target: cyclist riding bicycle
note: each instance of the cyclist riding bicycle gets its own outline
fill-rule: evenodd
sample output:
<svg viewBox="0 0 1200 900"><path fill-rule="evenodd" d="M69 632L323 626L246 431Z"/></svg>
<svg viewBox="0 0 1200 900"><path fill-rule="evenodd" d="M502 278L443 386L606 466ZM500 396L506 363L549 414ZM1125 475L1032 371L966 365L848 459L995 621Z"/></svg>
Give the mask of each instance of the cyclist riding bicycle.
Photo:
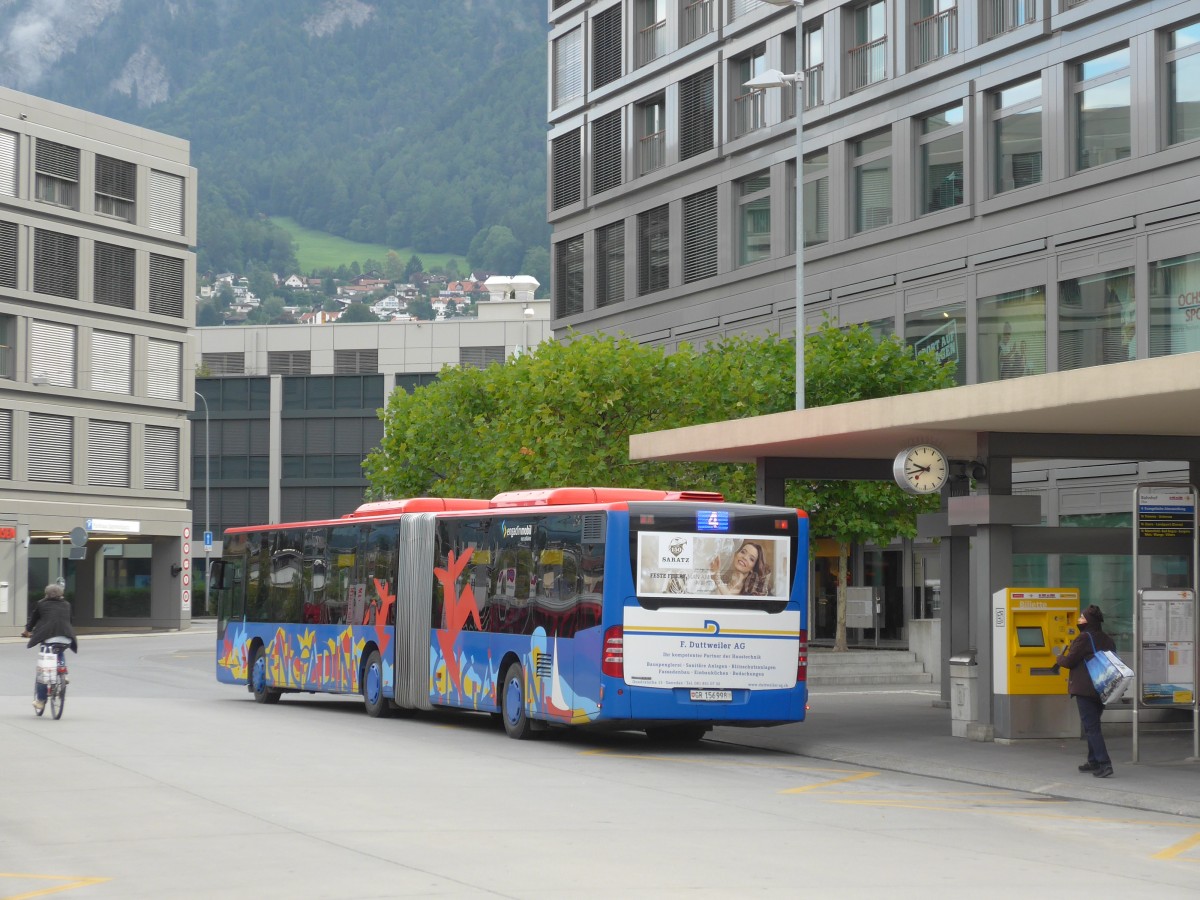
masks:
<svg viewBox="0 0 1200 900"><path fill-rule="evenodd" d="M26 646L30 648L50 642L69 645L73 652L78 652L75 632L72 623L73 612L70 602L65 599L63 586L55 582L46 586L44 596L34 607L22 635L30 638ZM33 703L36 712L40 715L45 706L47 695L47 686L35 679L36 698ZM59 651L59 666L64 664L64 651Z"/></svg>

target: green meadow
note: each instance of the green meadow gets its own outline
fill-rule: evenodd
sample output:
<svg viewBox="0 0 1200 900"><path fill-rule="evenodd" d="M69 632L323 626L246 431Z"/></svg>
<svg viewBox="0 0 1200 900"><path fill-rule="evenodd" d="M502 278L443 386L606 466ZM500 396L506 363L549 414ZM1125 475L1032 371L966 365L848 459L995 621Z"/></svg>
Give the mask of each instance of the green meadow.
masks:
<svg viewBox="0 0 1200 900"><path fill-rule="evenodd" d="M288 217L270 217L273 223L288 232L297 247L296 254L301 270L305 275L320 269L335 269L343 265L348 266L356 260L361 266L368 258L382 263L393 249L404 263L415 253L421 259L427 271L432 267L442 267L451 259L456 260L460 271L465 274L466 263L463 254L429 252L410 248L390 248L385 245L355 242L326 233L305 228Z"/></svg>

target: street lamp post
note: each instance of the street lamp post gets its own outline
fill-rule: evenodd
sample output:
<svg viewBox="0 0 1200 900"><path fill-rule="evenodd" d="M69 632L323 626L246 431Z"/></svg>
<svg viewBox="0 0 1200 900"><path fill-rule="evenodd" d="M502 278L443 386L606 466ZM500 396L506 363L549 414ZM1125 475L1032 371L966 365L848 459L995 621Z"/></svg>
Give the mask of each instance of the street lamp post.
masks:
<svg viewBox="0 0 1200 900"><path fill-rule="evenodd" d="M193 393L203 402L205 413L205 535L207 539L210 532L210 467L209 445L210 437L209 410L206 398L198 390ZM209 574L210 568L209 563L210 545L206 538L205 544L205 598L204 611L207 616L210 611L209 599L210 595Z"/></svg>
<svg viewBox="0 0 1200 900"><path fill-rule="evenodd" d="M747 88L762 90L772 87L791 88L796 92L795 115L795 141L796 145L795 182L796 205L795 222L796 366L795 408L802 411L805 407L805 326L803 274L804 218L803 191L803 117L804 103L803 80L803 0L764 0L774 6L794 6L796 14L796 69L794 74L785 74L775 69L770 69L744 83Z"/></svg>

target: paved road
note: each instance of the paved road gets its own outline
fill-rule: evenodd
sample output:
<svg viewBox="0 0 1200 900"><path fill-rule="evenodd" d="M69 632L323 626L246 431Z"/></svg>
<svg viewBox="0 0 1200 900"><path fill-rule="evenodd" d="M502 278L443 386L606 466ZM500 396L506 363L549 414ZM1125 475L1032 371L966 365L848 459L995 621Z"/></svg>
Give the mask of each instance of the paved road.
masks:
<svg viewBox="0 0 1200 900"><path fill-rule="evenodd" d="M721 738L682 750L650 743L640 735L563 735L527 742L510 741L486 716L426 715L410 720L370 720L354 700L288 695L278 706L259 707L243 692L214 682L210 633L83 639L63 720L35 719L30 705L33 653L17 643L0 643L0 898L54 896L79 900L193 897L264 898L785 896L871 898L1078 896L1091 889L1121 899L1195 897L1200 880L1200 820L825 761Z"/></svg>

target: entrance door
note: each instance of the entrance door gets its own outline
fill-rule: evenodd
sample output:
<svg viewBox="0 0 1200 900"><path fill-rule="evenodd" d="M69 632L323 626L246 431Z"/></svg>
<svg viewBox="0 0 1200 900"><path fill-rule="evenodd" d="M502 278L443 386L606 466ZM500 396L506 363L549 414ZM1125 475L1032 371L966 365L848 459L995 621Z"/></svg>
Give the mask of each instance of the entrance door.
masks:
<svg viewBox="0 0 1200 900"><path fill-rule="evenodd" d="M905 623L903 580L903 564L904 552L902 548L891 549L866 549L863 553L863 584L874 589L876 604L875 629L863 629L863 643L876 646L907 647Z"/></svg>

